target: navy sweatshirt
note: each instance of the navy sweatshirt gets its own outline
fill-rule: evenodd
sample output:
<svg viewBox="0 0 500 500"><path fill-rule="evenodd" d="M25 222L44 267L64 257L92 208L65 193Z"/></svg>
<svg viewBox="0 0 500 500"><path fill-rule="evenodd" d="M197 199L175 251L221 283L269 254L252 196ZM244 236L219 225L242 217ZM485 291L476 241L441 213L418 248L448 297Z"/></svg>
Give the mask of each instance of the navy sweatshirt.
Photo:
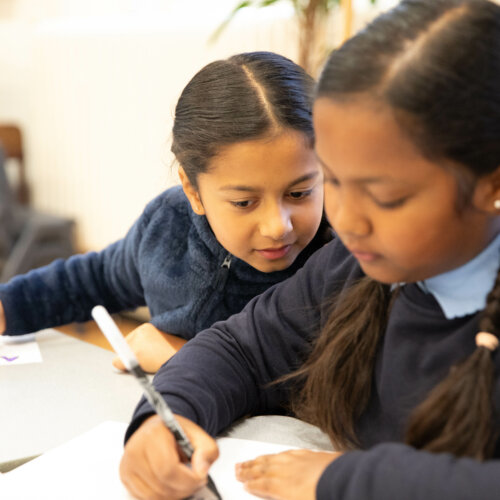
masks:
<svg viewBox="0 0 500 500"><path fill-rule="evenodd" d="M147 205L143 213L124 238L97 253L92 252L53 262L49 265L16 277L6 284L0 285L0 298L6 313L6 334L15 335L72 322L89 320L92 307L98 304L104 305L110 312L117 312L145 305L149 307L153 324L160 330L189 339L198 332L241 310L248 301L268 288L294 274L304 263L311 254L331 238L331 229L322 223L315 237L287 270L265 273L257 270L243 261L232 256L218 243L205 217L194 214L180 185L165 191Z"/></svg>
<svg viewBox="0 0 500 500"><path fill-rule="evenodd" d="M362 449L346 453L332 463L321 476L317 490L318 500L391 500L496 499L500 490L500 462L492 460L483 463L470 459L458 459L448 454L434 454L415 450L401 442L409 413L447 373L451 365L469 355L475 348L474 337L478 330L478 315L447 320L433 296L424 292L414 283L403 287L395 300L376 360L372 395L366 410L355 424ZM337 239L316 253L293 277L252 300L243 311L199 334L159 370L153 381L175 412L192 419L214 436L244 415L282 413L287 407L292 388L288 384L268 385L274 380L298 367L310 351L310 342L328 318L329 297L363 275L358 263ZM137 408L126 435L127 439L152 410L143 399ZM497 375L493 397L496 411L500 401L499 350L492 353ZM500 429L498 416L494 424Z"/></svg>

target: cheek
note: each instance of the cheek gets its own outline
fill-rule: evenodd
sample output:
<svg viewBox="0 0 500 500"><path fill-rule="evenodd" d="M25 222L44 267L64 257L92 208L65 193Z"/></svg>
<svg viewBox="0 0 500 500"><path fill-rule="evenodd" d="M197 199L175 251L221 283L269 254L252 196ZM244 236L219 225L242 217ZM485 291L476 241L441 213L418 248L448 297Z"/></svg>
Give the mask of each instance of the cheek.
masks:
<svg viewBox="0 0 500 500"><path fill-rule="evenodd" d="M225 210L218 213L208 213L207 216L208 221L219 243L228 251L236 255L247 247L251 238L252 231L250 222L243 218L232 215L229 211Z"/></svg>
<svg viewBox="0 0 500 500"><path fill-rule="evenodd" d="M233 222L228 219L222 221L221 219L217 219L211 225L213 230L217 237L221 241L238 241L244 233L244 227L241 223L237 223Z"/></svg>
<svg viewBox="0 0 500 500"><path fill-rule="evenodd" d="M445 253L450 244L449 239L453 239L454 230L450 225L451 217L447 214L437 214L430 211L413 211L409 213L402 213L397 216L377 225L375 232L377 239L383 246L383 252L388 256L392 255L397 260L413 265L433 258Z"/></svg>
<svg viewBox="0 0 500 500"><path fill-rule="evenodd" d="M314 236L320 224L323 214L323 195L322 194L309 201L310 202L294 208L293 216L293 224L294 230L307 235L312 239L311 234Z"/></svg>
<svg viewBox="0 0 500 500"><path fill-rule="evenodd" d="M328 219L331 222L334 218L336 211L337 211L338 201L336 190L334 187L327 183L326 183L324 187L324 202L325 212Z"/></svg>

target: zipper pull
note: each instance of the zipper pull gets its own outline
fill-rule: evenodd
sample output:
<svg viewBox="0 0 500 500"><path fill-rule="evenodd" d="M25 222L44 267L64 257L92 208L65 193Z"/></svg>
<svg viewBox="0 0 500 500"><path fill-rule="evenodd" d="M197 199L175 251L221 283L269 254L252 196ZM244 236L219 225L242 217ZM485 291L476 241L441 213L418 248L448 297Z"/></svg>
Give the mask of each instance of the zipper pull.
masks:
<svg viewBox="0 0 500 500"><path fill-rule="evenodd" d="M231 267L232 256L231 254L227 254L223 262L220 267L217 277L215 287L217 289L222 289L225 285L229 273L230 265Z"/></svg>
<svg viewBox="0 0 500 500"><path fill-rule="evenodd" d="M230 268L230 267L232 259L232 255L230 254L228 254L225 258L221 266L221 268L226 268L228 271Z"/></svg>

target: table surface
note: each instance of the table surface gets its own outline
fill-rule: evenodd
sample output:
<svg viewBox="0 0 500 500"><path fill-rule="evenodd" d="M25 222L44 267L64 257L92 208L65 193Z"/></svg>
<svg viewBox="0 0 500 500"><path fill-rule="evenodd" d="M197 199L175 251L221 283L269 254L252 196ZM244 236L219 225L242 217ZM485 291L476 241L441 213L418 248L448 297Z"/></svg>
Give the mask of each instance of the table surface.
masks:
<svg viewBox="0 0 500 500"><path fill-rule="evenodd" d="M141 387L131 375L115 371L111 364L114 353L50 329L37 333L36 337L43 359L42 363L6 366L0 367L0 399L1 403L0 424L0 463L37 455L57 446L107 420L130 421L134 409L142 394Z"/></svg>

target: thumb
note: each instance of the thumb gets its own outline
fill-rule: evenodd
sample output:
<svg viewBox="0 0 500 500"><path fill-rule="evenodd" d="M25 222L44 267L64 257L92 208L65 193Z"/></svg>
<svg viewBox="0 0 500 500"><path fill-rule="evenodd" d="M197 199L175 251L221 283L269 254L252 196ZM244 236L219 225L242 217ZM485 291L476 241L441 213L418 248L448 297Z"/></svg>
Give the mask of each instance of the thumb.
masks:
<svg viewBox="0 0 500 500"><path fill-rule="evenodd" d="M191 458L191 469L200 477L206 477L211 466L219 456L219 451L216 442L212 438L207 435L208 439L204 439L202 442L198 441L196 448Z"/></svg>
<svg viewBox="0 0 500 500"><path fill-rule="evenodd" d="M194 448L194 451L191 457L191 470L202 479L205 479L208 471L213 462L219 457L219 451L216 441L200 427L196 424L188 419L179 415L176 415L177 420L181 425L186 433Z"/></svg>
<svg viewBox="0 0 500 500"><path fill-rule="evenodd" d="M112 361L112 365L117 369L123 371L127 371L125 366L121 360L117 355Z"/></svg>

